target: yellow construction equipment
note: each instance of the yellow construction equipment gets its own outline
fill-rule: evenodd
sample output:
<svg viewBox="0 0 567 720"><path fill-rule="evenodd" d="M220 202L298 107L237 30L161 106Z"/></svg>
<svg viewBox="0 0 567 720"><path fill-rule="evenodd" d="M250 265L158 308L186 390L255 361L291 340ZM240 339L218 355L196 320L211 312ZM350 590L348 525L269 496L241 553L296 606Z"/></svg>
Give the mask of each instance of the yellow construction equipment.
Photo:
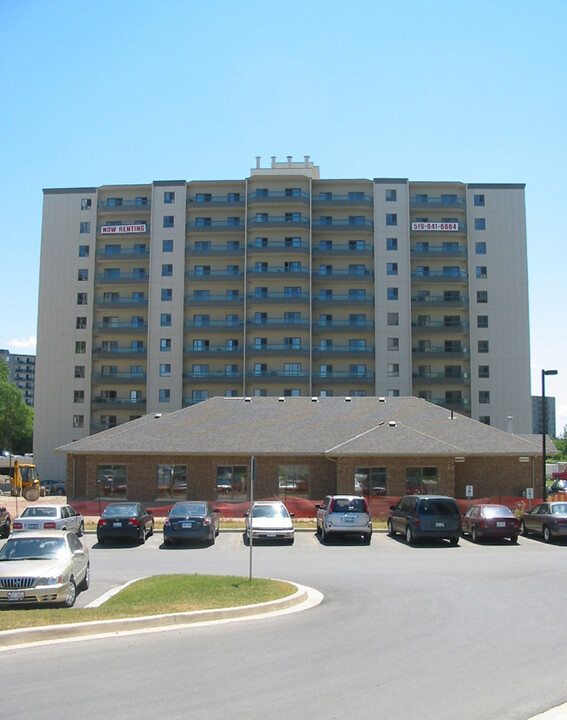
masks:
<svg viewBox="0 0 567 720"><path fill-rule="evenodd" d="M40 483L35 464L20 464L19 460L15 459L14 463L13 474L11 477L11 496L22 496L29 501L36 501L40 496Z"/></svg>

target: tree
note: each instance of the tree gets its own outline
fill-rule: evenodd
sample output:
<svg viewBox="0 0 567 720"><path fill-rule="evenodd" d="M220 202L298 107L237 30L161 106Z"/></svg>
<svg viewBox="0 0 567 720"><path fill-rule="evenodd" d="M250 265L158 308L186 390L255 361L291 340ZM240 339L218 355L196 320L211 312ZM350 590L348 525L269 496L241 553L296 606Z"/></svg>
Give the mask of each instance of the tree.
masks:
<svg viewBox="0 0 567 720"><path fill-rule="evenodd" d="M554 444L559 452L559 456L554 456L551 461L553 462L560 461L567 461L567 426L565 426L561 435L554 439Z"/></svg>
<svg viewBox="0 0 567 720"><path fill-rule="evenodd" d="M26 405L19 389L9 381L9 369L7 363L4 359L0 359L0 449L17 454L22 454L32 451L33 441L33 410Z"/></svg>

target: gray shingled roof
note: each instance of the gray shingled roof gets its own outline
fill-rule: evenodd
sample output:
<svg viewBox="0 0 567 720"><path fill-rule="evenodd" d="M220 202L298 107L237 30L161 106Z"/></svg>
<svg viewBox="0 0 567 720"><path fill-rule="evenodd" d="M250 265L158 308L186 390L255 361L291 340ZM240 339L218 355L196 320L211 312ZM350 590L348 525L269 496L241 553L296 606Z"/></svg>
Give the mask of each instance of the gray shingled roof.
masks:
<svg viewBox="0 0 567 720"><path fill-rule="evenodd" d="M509 434L415 397L388 398L358 397L349 400L341 397L318 398L300 397L286 398L282 401L276 397L230 398L214 397L191 407L167 414L152 414L58 448L58 452L78 454L150 454L160 453L192 455L326 455L335 457L353 455L526 455L541 454L541 442L537 436L529 437Z"/></svg>

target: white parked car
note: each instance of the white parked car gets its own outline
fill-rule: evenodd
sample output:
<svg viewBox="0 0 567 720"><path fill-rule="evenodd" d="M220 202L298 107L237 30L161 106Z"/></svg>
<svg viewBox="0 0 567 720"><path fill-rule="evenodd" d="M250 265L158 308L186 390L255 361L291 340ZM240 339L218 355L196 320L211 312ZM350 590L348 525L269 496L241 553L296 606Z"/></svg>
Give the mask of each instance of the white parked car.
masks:
<svg viewBox="0 0 567 720"><path fill-rule="evenodd" d="M73 531L79 537L83 535L84 529L84 519L82 515L74 510L70 505L65 504L63 505L28 505L20 516L13 521L12 528L14 532L22 531L53 530L66 530Z"/></svg>
<svg viewBox="0 0 567 720"><path fill-rule="evenodd" d="M281 540L293 545L294 539L294 527L292 521L291 516L283 502L279 501L258 501L253 504L251 513L247 511L246 518L246 527L244 535L244 540L245 544L249 544L251 531L253 541L260 540Z"/></svg>

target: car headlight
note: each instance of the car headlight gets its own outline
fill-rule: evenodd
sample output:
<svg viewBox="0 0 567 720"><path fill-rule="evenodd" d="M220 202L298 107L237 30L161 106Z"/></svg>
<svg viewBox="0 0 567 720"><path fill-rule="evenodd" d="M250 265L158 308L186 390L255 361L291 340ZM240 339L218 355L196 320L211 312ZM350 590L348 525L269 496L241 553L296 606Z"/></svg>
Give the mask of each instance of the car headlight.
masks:
<svg viewBox="0 0 567 720"><path fill-rule="evenodd" d="M61 584L64 582L64 576L62 575L52 577L43 577L38 580L38 585L48 585L46 586Z"/></svg>

